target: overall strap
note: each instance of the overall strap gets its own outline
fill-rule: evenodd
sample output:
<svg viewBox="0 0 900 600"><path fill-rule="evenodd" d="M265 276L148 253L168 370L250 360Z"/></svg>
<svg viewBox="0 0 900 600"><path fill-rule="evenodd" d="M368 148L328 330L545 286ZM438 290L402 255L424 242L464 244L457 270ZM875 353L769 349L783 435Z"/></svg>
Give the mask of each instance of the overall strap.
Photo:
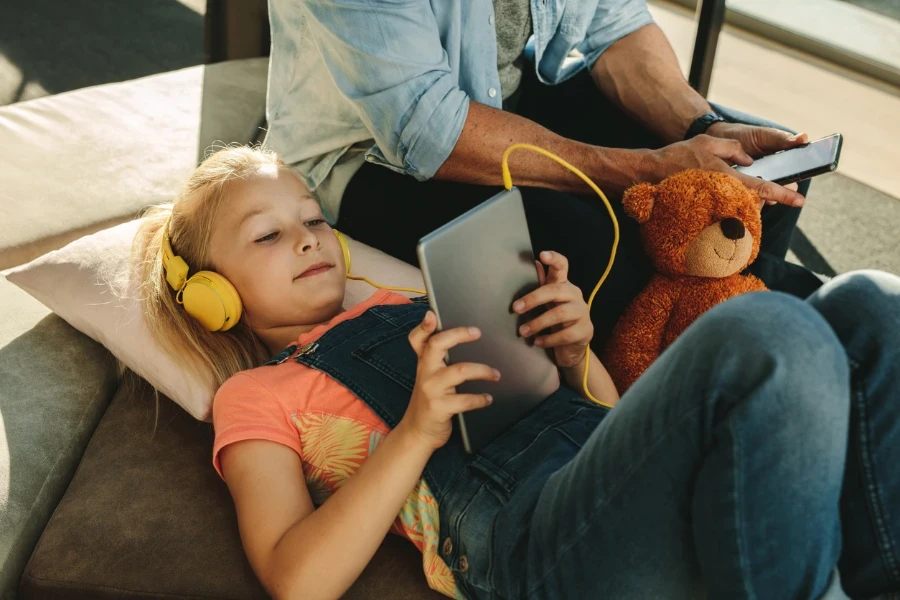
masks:
<svg viewBox="0 0 900 600"><path fill-rule="evenodd" d="M428 308L427 301L418 300L410 304L374 306L355 318L340 323L321 336L315 343L300 347L293 344L265 364L278 364L292 358L299 363L323 372L348 389L369 406L389 429L394 429L405 414L414 387L418 359L408 340L408 333L422 321ZM472 458L464 452L456 427L449 442L434 453L426 466L423 476L439 502L444 493Z"/></svg>

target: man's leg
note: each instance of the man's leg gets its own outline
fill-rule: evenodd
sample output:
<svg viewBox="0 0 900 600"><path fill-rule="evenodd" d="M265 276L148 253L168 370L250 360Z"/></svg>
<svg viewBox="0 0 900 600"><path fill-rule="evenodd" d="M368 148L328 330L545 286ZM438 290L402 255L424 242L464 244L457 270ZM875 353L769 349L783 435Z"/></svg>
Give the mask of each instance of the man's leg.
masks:
<svg viewBox="0 0 900 600"><path fill-rule="evenodd" d="M849 358L852 387L848 460L840 506L844 539L840 568L845 590L854 598L900 598L900 421L900 277L877 271L859 271L838 276L828 282L807 301L825 317L843 344Z"/></svg>
<svg viewBox="0 0 900 600"><path fill-rule="evenodd" d="M587 439L574 459L544 482L522 481L492 526L494 540L493 571L501 596L521 598L687 598L736 599L845 598L833 574L842 547L838 505L843 480L850 409L848 356L826 320L809 304L781 293L754 293L732 299L705 313L649 368Z"/></svg>

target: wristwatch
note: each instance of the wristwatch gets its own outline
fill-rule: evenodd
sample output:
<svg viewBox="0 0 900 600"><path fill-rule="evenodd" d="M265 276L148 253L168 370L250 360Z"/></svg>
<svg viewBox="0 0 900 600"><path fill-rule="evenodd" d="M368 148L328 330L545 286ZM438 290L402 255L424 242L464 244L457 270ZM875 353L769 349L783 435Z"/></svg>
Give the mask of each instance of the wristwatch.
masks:
<svg viewBox="0 0 900 600"><path fill-rule="evenodd" d="M709 127L714 123L719 122L724 122L727 120L722 116L715 112L707 112L693 121L687 130L684 139L687 140L706 132Z"/></svg>

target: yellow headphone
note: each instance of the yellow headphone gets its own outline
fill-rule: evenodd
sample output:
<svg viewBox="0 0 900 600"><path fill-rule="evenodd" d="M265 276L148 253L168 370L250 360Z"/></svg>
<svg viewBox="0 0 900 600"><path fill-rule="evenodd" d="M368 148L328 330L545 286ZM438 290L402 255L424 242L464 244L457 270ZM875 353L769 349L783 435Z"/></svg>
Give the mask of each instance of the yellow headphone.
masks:
<svg viewBox="0 0 900 600"><path fill-rule="evenodd" d="M210 331L226 331L232 327L240 320L242 312L242 303L236 289L225 277L212 271L200 271L188 278L189 267L182 257L175 255L169 239L167 222L162 242L163 264L168 284L177 292L176 301L184 306L187 313L199 321ZM352 261L348 245L344 237L337 229L332 230L340 243L344 259L346 276L353 280L361 280L375 287L396 291L406 291L424 295L426 291L409 288L382 286L364 277L351 276Z"/></svg>
<svg viewBox="0 0 900 600"><path fill-rule="evenodd" d="M201 271L188 278L189 267L181 257L174 254L169 240L167 223L163 239L163 263L168 284L177 292L176 301L184 305L186 311L211 331L227 331L239 321L242 311L242 304L236 289L226 278L212 271ZM505 151L502 158L502 178L506 189L512 189L512 181L508 164L509 155L516 149L528 149L548 157L578 176L598 195L605 205L612 220L614 228L614 240L609 262L601 278L595 286L587 302L589 311L600 287L607 277L614 262L619 241L619 226L610 202L596 184L574 166L547 150L528 144L514 144ZM335 229L333 231L340 243L346 268L346 277L352 280L361 280L377 288L417 293L425 295L426 291L409 288L382 286L364 277L351 275L352 260L347 242L339 231ZM586 350L582 385L586 397L598 404L612 408L609 404L603 403L591 394L587 385L590 350L590 345Z"/></svg>

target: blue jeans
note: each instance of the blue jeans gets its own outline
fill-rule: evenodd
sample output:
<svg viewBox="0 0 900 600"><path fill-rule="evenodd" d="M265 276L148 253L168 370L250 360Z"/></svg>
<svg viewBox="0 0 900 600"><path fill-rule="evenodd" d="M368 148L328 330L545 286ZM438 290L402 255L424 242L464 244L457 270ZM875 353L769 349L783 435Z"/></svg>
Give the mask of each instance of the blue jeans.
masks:
<svg viewBox="0 0 900 600"><path fill-rule="evenodd" d="M496 512L487 507L491 495L476 496L467 510L493 517L470 522L467 542L469 594L479 598L763 598L900 598L900 277L868 270L835 277L805 301L777 292L754 293L732 299L708 311L659 358L611 411L592 409L603 416L574 457L548 477L529 478L527 471ZM550 424L559 436L542 435L517 456L552 461L563 437L578 445L578 436ZM501 466L514 473L516 456Z"/></svg>

